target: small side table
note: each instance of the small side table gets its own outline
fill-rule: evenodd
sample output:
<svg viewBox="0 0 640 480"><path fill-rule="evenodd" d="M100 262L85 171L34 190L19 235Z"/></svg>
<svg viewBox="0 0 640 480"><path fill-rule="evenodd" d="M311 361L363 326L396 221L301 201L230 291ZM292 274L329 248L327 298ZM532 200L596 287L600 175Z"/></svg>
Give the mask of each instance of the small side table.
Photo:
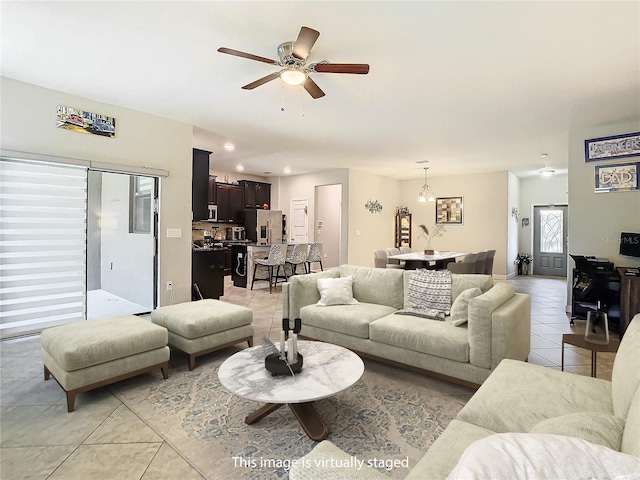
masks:
<svg viewBox="0 0 640 480"><path fill-rule="evenodd" d="M562 359L561 368L564 372L564 349L565 343L578 347L586 349L591 351L591 377L596 377L596 358L597 352L608 352L613 353L617 352L620 344L619 340L610 338L609 343L605 345L596 344L586 341L584 335L580 334L563 334L562 341Z"/></svg>

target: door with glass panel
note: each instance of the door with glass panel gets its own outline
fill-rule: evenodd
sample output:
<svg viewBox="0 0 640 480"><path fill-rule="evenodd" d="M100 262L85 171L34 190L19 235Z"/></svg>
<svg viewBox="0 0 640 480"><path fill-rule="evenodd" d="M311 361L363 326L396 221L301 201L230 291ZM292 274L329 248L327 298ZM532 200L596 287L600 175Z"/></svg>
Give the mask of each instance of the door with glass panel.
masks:
<svg viewBox="0 0 640 480"><path fill-rule="evenodd" d="M534 206L534 237L533 270L536 275L555 276L567 276L567 238L568 208L565 204L558 206Z"/></svg>

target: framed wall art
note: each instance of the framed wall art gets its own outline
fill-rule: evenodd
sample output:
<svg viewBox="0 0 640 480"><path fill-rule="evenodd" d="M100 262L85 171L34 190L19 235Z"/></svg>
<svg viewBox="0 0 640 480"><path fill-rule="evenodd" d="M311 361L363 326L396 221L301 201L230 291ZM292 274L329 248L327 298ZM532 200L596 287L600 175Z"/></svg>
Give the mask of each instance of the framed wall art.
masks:
<svg viewBox="0 0 640 480"><path fill-rule="evenodd" d="M459 196L457 197L440 197L436 198L436 224L457 225L463 225L463 197Z"/></svg>
<svg viewBox="0 0 640 480"><path fill-rule="evenodd" d="M585 140L585 162L640 156L640 132L624 134Z"/></svg>
<svg viewBox="0 0 640 480"><path fill-rule="evenodd" d="M599 193L636 190L638 189L638 173L640 169L640 163L626 163L628 164L608 165L595 166L595 192Z"/></svg>
<svg viewBox="0 0 640 480"><path fill-rule="evenodd" d="M114 137L116 133L116 120L115 118L66 106L58 106L56 127L81 133L99 135L109 137Z"/></svg>

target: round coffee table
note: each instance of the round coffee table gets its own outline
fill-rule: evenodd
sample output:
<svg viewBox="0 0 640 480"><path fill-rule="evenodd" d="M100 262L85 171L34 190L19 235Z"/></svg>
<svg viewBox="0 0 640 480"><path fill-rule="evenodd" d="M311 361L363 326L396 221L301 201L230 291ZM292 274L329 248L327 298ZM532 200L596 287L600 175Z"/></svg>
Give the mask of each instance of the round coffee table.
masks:
<svg viewBox="0 0 640 480"><path fill-rule="evenodd" d="M298 350L303 356L303 370L294 376L286 375L273 376L264 367L265 348L260 345L243 350L226 359L219 368L218 375L221 384L231 392L241 397L266 404L245 418L245 423L250 425L265 417L283 405L287 404L311 440L320 441L328 436L328 428L311 403L338 394L356 383L361 377L364 371L364 365L359 356L347 349L336 345L313 341L298 341Z"/></svg>

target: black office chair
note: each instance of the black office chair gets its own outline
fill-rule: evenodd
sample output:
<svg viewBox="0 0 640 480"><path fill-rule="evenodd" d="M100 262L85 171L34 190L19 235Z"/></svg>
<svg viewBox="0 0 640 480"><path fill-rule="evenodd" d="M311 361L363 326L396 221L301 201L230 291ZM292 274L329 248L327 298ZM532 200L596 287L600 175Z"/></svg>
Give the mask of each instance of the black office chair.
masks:
<svg viewBox="0 0 640 480"><path fill-rule="evenodd" d="M608 314L609 324L619 322L620 312L619 302L620 288L620 279L619 275L612 265L591 261L584 256L570 254L575 263L573 290L572 313L570 324L574 326L574 318L585 319L588 312L599 310Z"/></svg>

